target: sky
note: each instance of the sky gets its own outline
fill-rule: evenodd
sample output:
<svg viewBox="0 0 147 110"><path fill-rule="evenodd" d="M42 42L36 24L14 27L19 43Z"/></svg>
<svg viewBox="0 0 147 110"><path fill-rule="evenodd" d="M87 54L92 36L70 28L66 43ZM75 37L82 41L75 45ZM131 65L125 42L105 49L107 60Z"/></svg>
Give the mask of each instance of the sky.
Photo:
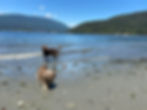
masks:
<svg viewBox="0 0 147 110"><path fill-rule="evenodd" d="M10 14L8 13L23 14L30 15L41 16L49 18L55 19L62 22L71 27L78 25L78 24L86 21L97 20L107 19L117 15L136 12L142 11L146 11L147 9L147 0L0 0L0 14Z"/></svg>

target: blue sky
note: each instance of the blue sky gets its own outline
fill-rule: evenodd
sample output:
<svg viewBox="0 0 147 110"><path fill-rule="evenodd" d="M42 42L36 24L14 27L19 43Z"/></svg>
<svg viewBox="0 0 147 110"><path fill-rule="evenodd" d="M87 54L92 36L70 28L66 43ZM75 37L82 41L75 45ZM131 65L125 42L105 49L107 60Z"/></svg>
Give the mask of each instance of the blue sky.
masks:
<svg viewBox="0 0 147 110"><path fill-rule="evenodd" d="M142 11L147 10L147 0L0 0L0 14L11 13L18 13L30 15L45 16L43 17L53 18L63 22L67 24L67 25L74 26L82 22L92 20L106 19L116 15L127 13L130 13L138 11Z"/></svg>

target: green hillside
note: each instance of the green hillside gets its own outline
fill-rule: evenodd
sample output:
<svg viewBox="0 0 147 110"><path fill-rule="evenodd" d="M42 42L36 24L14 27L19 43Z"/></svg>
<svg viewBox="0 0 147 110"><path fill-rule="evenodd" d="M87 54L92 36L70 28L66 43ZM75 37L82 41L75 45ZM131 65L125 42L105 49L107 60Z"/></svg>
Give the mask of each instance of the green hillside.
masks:
<svg viewBox="0 0 147 110"><path fill-rule="evenodd" d="M147 34L147 12L139 12L137 13L129 14L118 16L112 18L107 20L97 21L86 22L81 24L78 26L72 29L71 28L71 32L80 33L104 33L121 34Z"/></svg>
<svg viewBox="0 0 147 110"><path fill-rule="evenodd" d="M63 32L68 30L67 26L62 23L52 19L41 17L33 16L29 16L17 14L9 14L3 15L4 14L0 15L0 30L11 30L16 31L20 30L25 31L37 31L54 32Z"/></svg>

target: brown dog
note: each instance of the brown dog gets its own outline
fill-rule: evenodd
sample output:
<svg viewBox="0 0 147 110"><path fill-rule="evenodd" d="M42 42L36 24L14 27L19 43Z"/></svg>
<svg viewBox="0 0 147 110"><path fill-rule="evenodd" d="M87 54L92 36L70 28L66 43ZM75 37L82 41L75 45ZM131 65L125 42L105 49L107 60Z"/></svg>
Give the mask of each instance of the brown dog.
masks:
<svg viewBox="0 0 147 110"><path fill-rule="evenodd" d="M46 64L45 64L39 68L38 73L38 79L41 83L43 85L43 89L47 90L48 89L52 89L53 83L54 85L54 80L56 76L56 72L50 69L49 70Z"/></svg>
<svg viewBox="0 0 147 110"><path fill-rule="evenodd" d="M46 46L42 46L42 50L43 56L46 62L48 62L48 57L54 57L52 58L57 59L58 54L59 56L59 51L58 50L53 48L49 48Z"/></svg>

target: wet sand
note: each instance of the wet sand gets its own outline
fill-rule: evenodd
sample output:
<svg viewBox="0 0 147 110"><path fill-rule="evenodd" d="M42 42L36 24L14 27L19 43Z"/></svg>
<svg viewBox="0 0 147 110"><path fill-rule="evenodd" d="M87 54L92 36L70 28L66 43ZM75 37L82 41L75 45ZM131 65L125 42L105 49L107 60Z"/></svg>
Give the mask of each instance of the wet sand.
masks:
<svg viewBox="0 0 147 110"><path fill-rule="evenodd" d="M32 68L31 64L27 67L28 66L23 66L22 61L16 64L16 60L14 66L11 65L14 61L10 63L1 63L0 68L0 110L50 110L48 109L55 110L146 110L147 106L147 85L146 87L147 81L147 61L122 61L118 60L116 61L112 61L104 64L100 66L100 65L86 61L86 67L81 66L80 62L75 63L73 67L65 71L60 71L56 80L57 86L54 90L47 92L43 92L38 82L35 77L35 70L33 75L25 75L26 70L29 67ZM12 76L5 73L2 68L10 70L14 69L14 72L21 74L19 77ZM40 64L35 65L36 69ZM15 70L14 67L18 67ZM31 62L34 63L36 62Z"/></svg>

